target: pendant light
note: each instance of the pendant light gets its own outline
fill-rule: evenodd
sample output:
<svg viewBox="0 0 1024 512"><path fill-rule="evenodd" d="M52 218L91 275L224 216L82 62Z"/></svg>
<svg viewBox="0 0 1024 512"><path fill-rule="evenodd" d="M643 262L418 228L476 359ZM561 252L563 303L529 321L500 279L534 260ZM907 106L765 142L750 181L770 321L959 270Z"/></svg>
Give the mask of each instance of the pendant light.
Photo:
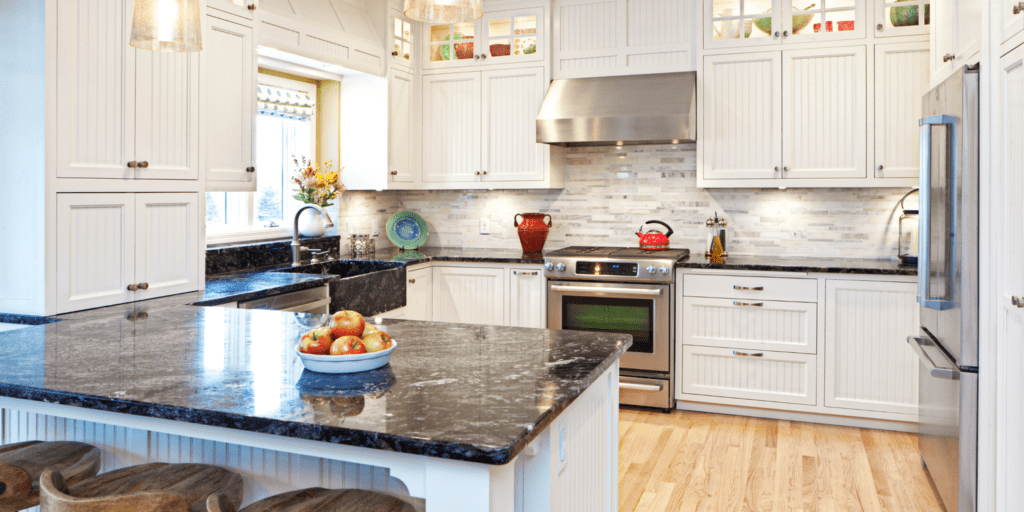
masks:
<svg viewBox="0 0 1024 512"><path fill-rule="evenodd" d="M474 21L483 16L482 5L482 0L405 0L404 15L411 19L429 23L454 23Z"/></svg>
<svg viewBox="0 0 1024 512"><path fill-rule="evenodd" d="M135 0L130 45L139 49L166 52L194 52L202 49L199 6L199 0Z"/></svg>

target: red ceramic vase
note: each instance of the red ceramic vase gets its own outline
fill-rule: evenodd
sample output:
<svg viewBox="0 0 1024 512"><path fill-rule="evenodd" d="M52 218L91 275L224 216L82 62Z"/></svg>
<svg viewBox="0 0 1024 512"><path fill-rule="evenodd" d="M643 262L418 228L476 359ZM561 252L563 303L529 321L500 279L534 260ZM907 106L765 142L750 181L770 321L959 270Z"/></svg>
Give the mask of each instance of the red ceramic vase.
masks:
<svg viewBox="0 0 1024 512"><path fill-rule="evenodd" d="M514 218L514 225L517 229L524 253L538 253L542 251L545 242L550 228L552 224L550 215L539 213L527 213L523 214L517 214ZM547 222L543 221L547 216ZM522 216L522 220L518 219Z"/></svg>

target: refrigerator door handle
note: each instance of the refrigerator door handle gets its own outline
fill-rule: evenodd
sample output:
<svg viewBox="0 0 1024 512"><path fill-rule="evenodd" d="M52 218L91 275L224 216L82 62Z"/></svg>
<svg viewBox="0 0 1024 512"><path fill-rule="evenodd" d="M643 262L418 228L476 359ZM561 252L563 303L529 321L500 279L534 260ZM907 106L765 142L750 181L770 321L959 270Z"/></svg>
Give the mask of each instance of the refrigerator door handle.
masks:
<svg viewBox="0 0 1024 512"><path fill-rule="evenodd" d="M931 295L930 285L931 275L930 260L931 242L930 238L931 198L931 127L935 125L948 125L951 135L955 129L956 118L948 115L936 115L920 119L919 190L919 207L920 213L919 222L918 293L917 300L922 306L930 309L941 310L952 309L955 305L952 301L944 300L936 300ZM949 157L946 162L952 169L955 164L955 157ZM956 140L954 136L949 140Z"/></svg>
<svg viewBox="0 0 1024 512"><path fill-rule="evenodd" d="M960 372L955 366L949 367L940 367L930 358L923 347L926 345L934 345L930 339L910 336L906 339L908 343L928 370L929 374L933 377L951 380L960 380Z"/></svg>

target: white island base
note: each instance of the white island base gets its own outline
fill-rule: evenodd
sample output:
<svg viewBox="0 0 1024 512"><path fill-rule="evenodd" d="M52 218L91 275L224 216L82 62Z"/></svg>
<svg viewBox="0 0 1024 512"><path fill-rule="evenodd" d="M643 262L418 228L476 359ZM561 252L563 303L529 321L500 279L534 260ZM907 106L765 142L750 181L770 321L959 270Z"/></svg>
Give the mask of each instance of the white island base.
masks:
<svg viewBox="0 0 1024 512"><path fill-rule="evenodd" d="M611 512L617 510L618 462L618 364L614 364L507 465L496 466L371 449L61 405L0 397L3 444L35 440L69 440L93 444L103 450L102 472L148 462L216 464L233 470L245 477L244 505L284 491L311 487L367 489L397 495L425 512L459 512L482 511L503 512Z"/></svg>

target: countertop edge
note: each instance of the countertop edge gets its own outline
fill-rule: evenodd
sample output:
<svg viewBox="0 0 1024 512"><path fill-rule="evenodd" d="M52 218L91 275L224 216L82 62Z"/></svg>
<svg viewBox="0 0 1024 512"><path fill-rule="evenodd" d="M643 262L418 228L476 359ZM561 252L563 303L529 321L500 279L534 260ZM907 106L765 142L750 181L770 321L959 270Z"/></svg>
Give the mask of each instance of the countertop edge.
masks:
<svg viewBox="0 0 1024 512"><path fill-rule="evenodd" d="M297 276L310 277L309 281L266 288L261 290L244 292L232 295L226 295L210 299L206 299L186 304L192 306L205 307L221 305L226 303L252 300L274 295L313 288L342 280L342 276L326 274L290 274ZM271 272L258 271L249 273L236 274L235 277L244 276L248 277ZM210 276L207 285L218 278L218 276Z"/></svg>

